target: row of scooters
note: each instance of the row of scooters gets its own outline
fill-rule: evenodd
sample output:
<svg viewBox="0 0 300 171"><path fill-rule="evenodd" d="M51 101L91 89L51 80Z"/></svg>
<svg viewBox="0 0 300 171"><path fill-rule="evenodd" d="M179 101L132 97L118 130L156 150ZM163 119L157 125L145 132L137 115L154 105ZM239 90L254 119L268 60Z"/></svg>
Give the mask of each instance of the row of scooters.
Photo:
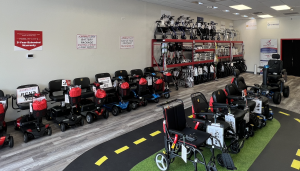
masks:
<svg viewBox="0 0 300 171"><path fill-rule="evenodd" d="M172 162L177 157L183 158L183 160L192 162L197 171L197 164L203 164L207 171L216 170L216 161L222 167L224 167L228 170L237 170L229 153L236 154L242 150L244 143L249 137L253 137L256 130L260 129L266 126L268 120L273 120L273 113L269 106L268 97L263 96L261 93L263 86L247 86L238 69L234 69L235 76L232 80L231 84L226 85L224 90L220 89L213 92L209 102L201 92L191 94L193 122L189 122L195 125L189 125L185 119L186 115L183 106L183 101L178 99L165 102L157 106L163 108L164 118L163 125L165 134L164 139L165 149L164 153L158 153L155 158L156 165L161 170L166 170ZM204 157L202 147L210 148L211 153L211 157ZM222 153L215 156L214 149L220 149ZM182 151L185 151L186 157L177 154ZM211 159L205 163L205 158ZM173 118L181 118L181 120L177 120ZM224 141L229 139L229 143Z"/></svg>
<svg viewBox="0 0 300 171"><path fill-rule="evenodd" d="M43 124L41 119L45 116L47 120L51 120L59 125L63 133L67 128L72 127L80 126L84 125L84 117L89 124L101 117L107 119L110 111L115 116L124 111L136 110L140 106L146 106L149 100L158 103L160 97L169 98L170 96L169 83L174 81L171 73L166 72L162 72L160 77L152 67L146 67L144 72L140 69L131 70L130 75L124 70L115 71L115 77L112 78L109 73L101 73L95 75L95 83L91 83L89 77L75 78L72 85L71 81L62 79L50 81L47 88L41 91L38 85L34 84L23 85L18 87L16 95L5 95L0 89L0 147L6 146L13 147L14 143L13 137L7 134L7 125L5 121L5 114L8 107L8 99L12 97L12 108L16 110L29 110L29 114L18 117L14 123L15 130L20 130L23 134L25 143L32 139L39 138L45 135L52 136L52 130L49 124ZM51 107L46 106L48 102L61 104ZM49 96L50 100L47 100L47 95Z"/></svg>

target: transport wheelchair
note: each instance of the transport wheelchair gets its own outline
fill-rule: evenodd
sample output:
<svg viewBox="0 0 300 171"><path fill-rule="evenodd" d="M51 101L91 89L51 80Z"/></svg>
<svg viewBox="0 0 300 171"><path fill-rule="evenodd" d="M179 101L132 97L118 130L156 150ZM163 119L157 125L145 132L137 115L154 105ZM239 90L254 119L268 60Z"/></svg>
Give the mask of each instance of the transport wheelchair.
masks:
<svg viewBox="0 0 300 171"><path fill-rule="evenodd" d="M214 123L215 124L220 124L221 126L224 130L224 134L222 135L219 134L218 140L222 142L220 143L225 145L225 139L230 139L231 142L228 146L230 150L230 152L235 154L240 152L241 147L242 148L244 141L239 142L239 137L237 133L235 133L234 128L231 126L234 126L224 120L218 118L224 116L224 114L219 112L218 110L214 110L214 113L209 112L209 105L205 97L201 92L199 92L191 94L192 106L192 110L193 118L198 119L204 120L205 121L202 125L201 122L196 122L195 129L205 131L207 130L207 127ZM212 131L211 134L214 134L214 131ZM215 104L216 107L219 104ZM224 105L222 104L222 106L226 106ZM214 127L210 128L213 129Z"/></svg>
<svg viewBox="0 0 300 171"><path fill-rule="evenodd" d="M6 97L1 89L0 91L0 148L5 146L9 146L11 149L14 145L14 141L13 136L12 136L9 134L7 134L7 125L5 121L5 116L8 106L8 100L11 96L7 94Z"/></svg>
<svg viewBox="0 0 300 171"><path fill-rule="evenodd" d="M247 94L247 99L256 100L256 103L261 103L260 111L255 111L255 113L262 114L264 117L265 122L267 120L265 119L272 120L273 118L273 113L269 108L269 101L267 97L263 96L262 95L262 87L257 84L256 84L253 86L248 86L245 82L244 78L240 76L240 72L237 68L236 70L235 68L234 73L235 78L232 79L231 83L235 84L237 87L239 92L241 92L245 90L247 90L248 96ZM263 106L263 111L262 109ZM249 89L250 87L250 91Z"/></svg>
<svg viewBox="0 0 300 171"><path fill-rule="evenodd" d="M191 128L187 126L184 105L182 100L176 99L164 103L157 106L162 108L164 117L163 126L165 134L164 139L165 149L165 153L158 153L155 158L155 162L160 170L168 170L170 164L174 161L176 157L181 157L185 162L189 161L193 163L195 170L197 170L197 164L201 164L204 165L206 171L217 171L215 160L215 148L219 148L222 152L219 159L224 167L229 170L234 170L236 169L232 160L231 156L227 153L226 148L222 148L220 141L215 137L208 133ZM207 163L201 151L203 147L208 147L212 154L209 161ZM203 123L203 120L197 119L193 119L194 121ZM215 143L211 145L207 145L208 139L211 142Z"/></svg>

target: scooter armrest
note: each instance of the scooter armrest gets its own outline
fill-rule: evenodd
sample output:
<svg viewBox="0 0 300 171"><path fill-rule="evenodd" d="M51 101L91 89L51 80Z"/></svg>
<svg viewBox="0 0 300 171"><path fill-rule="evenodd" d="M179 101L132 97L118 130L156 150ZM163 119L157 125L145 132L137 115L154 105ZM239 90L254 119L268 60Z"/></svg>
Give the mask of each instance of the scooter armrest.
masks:
<svg viewBox="0 0 300 171"><path fill-rule="evenodd" d="M207 122L205 120L199 119L191 119L196 122L203 123L205 124Z"/></svg>
<svg viewBox="0 0 300 171"><path fill-rule="evenodd" d="M242 100L244 98L242 96L230 95L228 95L227 98L229 99L238 100Z"/></svg>

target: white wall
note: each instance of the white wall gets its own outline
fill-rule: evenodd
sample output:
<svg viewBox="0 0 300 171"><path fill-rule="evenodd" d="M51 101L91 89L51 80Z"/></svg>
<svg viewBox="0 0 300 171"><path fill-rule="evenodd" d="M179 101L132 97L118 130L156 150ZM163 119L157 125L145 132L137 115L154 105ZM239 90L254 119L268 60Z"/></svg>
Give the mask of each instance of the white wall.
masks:
<svg viewBox="0 0 300 171"><path fill-rule="evenodd" d="M299 38L300 36L299 28L300 26L300 17L282 17L280 18L258 19L256 20L257 24L257 29L255 30L246 30L246 22L249 20L242 20L234 21L234 28L238 30L240 33L240 38L243 42L244 40L245 48L245 57L246 63L248 67L248 71L254 71L254 66L256 63L258 67L260 63L260 43L261 39L278 39L278 53L280 54L281 50L280 39L289 38ZM267 29L267 22L274 20L279 20L279 28Z"/></svg>
<svg viewBox="0 0 300 171"><path fill-rule="evenodd" d="M186 11L134 0L50 0L0 0L0 21L1 25L0 38L1 77L0 88L6 93L10 94L15 93L17 87L26 84L37 84L42 88L47 87L48 82L55 79L68 79L72 80L77 77L90 77L91 81L94 81L94 74L105 72L113 73L117 70L122 69L129 70L139 68L143 69L151 64L151 42L155 25L155 21L159 19L161 15L161 10L171 11L172 15L179 16L183 14L187 14L196 19L197 16L204 17L204 20L212 19L220 23L221 20L226 22L227 27L232 21ZM31 51L34 55L34 59L26 59L27 51L14 51L14 30L30 30L43 31L43 51ZM76 50L76 34L97 34L98 48L95 50ZM119 50L119 36L134 36L135 40L135 48L128 50ZM18 113L12 110L10 105L6 117L6 121L11 121L28 112L22 112ZM125 16L125 20L120 19Z"/></svg>

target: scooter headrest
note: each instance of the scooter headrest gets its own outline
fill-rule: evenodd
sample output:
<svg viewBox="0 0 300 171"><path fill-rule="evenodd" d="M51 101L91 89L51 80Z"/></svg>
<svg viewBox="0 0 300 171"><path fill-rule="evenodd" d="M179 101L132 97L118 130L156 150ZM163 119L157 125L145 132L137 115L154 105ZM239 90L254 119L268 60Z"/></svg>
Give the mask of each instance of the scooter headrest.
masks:
<svg viewBox="0 0 300 171"><path fill-rule="evenodd" d="M280 55L278 54L272 54L272 59L280 59Z"/></svg>
<svg viewBox="0 0 300 171"><path fill-rule="evenodd" d="M237 69L234 69L234 75L236 78L239 77L240 73L241 72Z"/></svg>

